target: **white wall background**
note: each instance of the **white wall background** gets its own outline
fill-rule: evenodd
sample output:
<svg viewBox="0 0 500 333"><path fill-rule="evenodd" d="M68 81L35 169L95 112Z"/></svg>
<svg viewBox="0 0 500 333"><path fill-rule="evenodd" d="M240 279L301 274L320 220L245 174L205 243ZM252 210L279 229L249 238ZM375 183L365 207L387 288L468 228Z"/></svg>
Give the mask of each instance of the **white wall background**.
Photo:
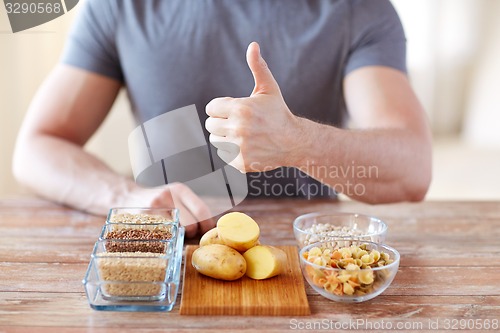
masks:
<svg viewBox="0 0 500 333"><path fill-rule="evenodd" d="M392 0L402 19L408 39L408 61L411 79L417 92L427 111L438 142L435 157L436 164L433 188L438 189L435 196L432 188L430 196L451 198L458 192L465 198L472 197L500 198L499 189L490 180L471 194L451 185L461 182L467 177L473 177L470 171L479 168L487 171L493 166L500 166L500 92L500 23L496 16L500 11L500 0ZM23 192L11 175L11 159L16 135L25 112L36 89L53 66L57 63L66 35L77 10L46 24L15 35L11 33L5 9L0 8L0 197ZM127 149L127 136L133 126L126 99L122 94L104 124L86 147L98 155L119 172L130 173ZM438 143L441 137L454 139L443 144ZM466 164L474 157L474 164ZM473 179L474 186L480 182Z"/></svg>
<svg viewBox="0 0 500 333"><path fill-rule="evenodd" d="M14 34L11 33L7 15L3 7L0 7L0 197L12 194L26 192L15 181L11 172L12 155L17 133L30 102L38 87L49 72L58 61L67 35L78 9L81 5L81 0L79 5L67 14L55 20L38 27ZM94 137L87 144L86 149L95 153L108 163L112 168L122 173L131 174L127 146L127 137L133 126L133 120L128 109L128 102L123 91L105 122Z"/></svg>
<svg viewBox="0 0 500 333"><path fill-rule="evenodd" d="M462 135L469 143L500 147L500 100L497 91L500 86L500 46L500 22L497 17L500 10L500 1L492 0L422 0L416 1L392 0L401 17L408 38L408 63L413 84L430 117L436 135Z"/></svg>

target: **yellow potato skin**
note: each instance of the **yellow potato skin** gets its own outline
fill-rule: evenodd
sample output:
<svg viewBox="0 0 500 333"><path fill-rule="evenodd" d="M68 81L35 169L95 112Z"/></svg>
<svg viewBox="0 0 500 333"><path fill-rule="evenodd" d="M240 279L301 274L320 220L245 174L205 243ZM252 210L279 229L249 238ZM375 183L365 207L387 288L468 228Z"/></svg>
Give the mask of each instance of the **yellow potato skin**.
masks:
<svg viewBox="0 0 500 333"><path fill-rule="evenodd" d="M239 252L228 246L219 244L209 244L195 250L192 255L192 265L199 273L213 278L230 281L239 279L245 274L247 266L245 259Z"/></svg>
<svg viewBox="0 0 500 333"><path fill-rule="evenodd" d="M278 275L282 273L286 265L287 259L286 253L282 250L272 246L258 245L246 251L243 255L247 265L246 275L250 278L260 280L270 278Z"/></svg>
<svg viewBox="0 0 500 333"><path fill-rule="evenodd" d="M219 218L217 225L218 235L224 244L240 252L244 252L253 247L257 244L260 234L260 229L257 223L252 218L245 214L240 212L231 212Z"/></svg>
<svg viewBox="0 0 500 333"><path fill-rule="evenodd" d="M213 228L205 233L201 238L199 244L201 246L205 246L211 244L218 244L225 245L218 235L217 228Z"/></svg>

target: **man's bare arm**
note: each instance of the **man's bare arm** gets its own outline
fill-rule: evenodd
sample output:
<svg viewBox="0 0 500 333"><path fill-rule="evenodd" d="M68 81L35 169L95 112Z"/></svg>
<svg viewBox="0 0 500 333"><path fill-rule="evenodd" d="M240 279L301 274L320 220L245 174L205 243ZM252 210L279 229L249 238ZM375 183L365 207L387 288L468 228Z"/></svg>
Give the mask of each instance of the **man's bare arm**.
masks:
<svg viewBox="0 0 500 333"><path fill-rule="evenodd" d="M209 117L205 124L213 144L228 142L239 146L240 154L229 163L242 172L264 171L282 166L299 168L320 181L360 201L375 203L422 200L427 191L431 177L431 139L426 117L404 74L396 70L385 67L364 67L349 74L344 85L347 106L356 129L341 129L294 116L283 99L279 87L267 65L260 55L258 44L250 44L247 54L247 61L255 79L255 87L249 98L218 98L211 101L206 108ZM221 157L231 155L221 151Z"/></svg>
<svg viewBox="0 0 500 333"><path fill-rule="evenodd" d="M48 199L96 214L105 214L110 207L123 206L166 206L173 205L175 200L181 210L181 216L186 224L190 224L199 216L209 216L208 207L186 187L180 184L152 189L141 188L130 179L111 170L105 163L83 150L83 146L100 125L108 113L121 87L120 82L103 76L65 65L58 65L42 85L32 102L20 132L15 150L13 170L18 181ZM210 220L201 224L204 230L214 226ZM196 225L192 224L186 231L191 235L196 232Z"/></svg>
<svg viewBox="0 0 500 333"><path fill-rule="evenodd" d="M295 155L295 164L315 178L340 190L344 189L351 198L372 203L392 202L404 200L414 201L423 199L431 182L432 163L431 136L425 113L413 92L406 76L402 72L385 67L365 67L352 72L345 80L344 87L347 106L352 119L353 129L340 129L315 123L304 119L300 120L301 135L297 143L300 147ZM355 184L361 184L356 190Z"/></svg>

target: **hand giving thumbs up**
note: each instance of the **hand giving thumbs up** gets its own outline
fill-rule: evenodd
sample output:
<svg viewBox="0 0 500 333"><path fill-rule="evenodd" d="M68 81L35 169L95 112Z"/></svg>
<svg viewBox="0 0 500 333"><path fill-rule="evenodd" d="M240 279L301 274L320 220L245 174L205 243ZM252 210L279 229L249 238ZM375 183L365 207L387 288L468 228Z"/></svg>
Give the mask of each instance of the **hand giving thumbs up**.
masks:
<svg viewBox="0 0 500 333"><path fill-rule="evenodd" d="M283 166L292 166L291 153L294 149L294 141L298 134L298 122L296 117L291 113L282 96L279 86L261 54L259 45L253 41L248 47L246 56L248 65L254 78L255 85L250 97L240 98L223 97L214 99L207 104L206 112L210 117L206 120L205 127L210 133L210 141L218 150L218 155L225 161L242 172L268 171Z"/></svg>

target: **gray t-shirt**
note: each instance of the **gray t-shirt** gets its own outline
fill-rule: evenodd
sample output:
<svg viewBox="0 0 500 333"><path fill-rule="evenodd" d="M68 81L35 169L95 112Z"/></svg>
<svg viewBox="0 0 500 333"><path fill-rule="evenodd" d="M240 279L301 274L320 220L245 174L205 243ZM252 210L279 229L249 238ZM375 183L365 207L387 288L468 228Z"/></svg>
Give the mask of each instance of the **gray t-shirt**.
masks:
<svg viewBox="0 0 500 333"><path fill-rule="evenodd" d="M183 0L87 0L71 32L61 62L120 80L126 86L135 118L141 123L169 111L195 104L202 126L206 118L205 105L214 98L224 96L241 97L250 95L254 84L252 75L246 62L245 54L248 44L253 41L259 42L263 55L280 86L285 101L294 114L327 124L343 126L348 116L343 95L342 78L357 68L373 65L387 66L406 72L405 55L406 42L401 23L391 3L385 0ZM264 175L250 174L250 195L325 196L333 195L325 187L317 191L318 182L292 169L281 169ZM269 193L270 186L274 183L282 184L291 183L286 193ZM316 184L316 194L308 190L310 184ZM267 191L263 186L263 181L267 181ZM324 142L327 146L336 142Z"/></svg>

